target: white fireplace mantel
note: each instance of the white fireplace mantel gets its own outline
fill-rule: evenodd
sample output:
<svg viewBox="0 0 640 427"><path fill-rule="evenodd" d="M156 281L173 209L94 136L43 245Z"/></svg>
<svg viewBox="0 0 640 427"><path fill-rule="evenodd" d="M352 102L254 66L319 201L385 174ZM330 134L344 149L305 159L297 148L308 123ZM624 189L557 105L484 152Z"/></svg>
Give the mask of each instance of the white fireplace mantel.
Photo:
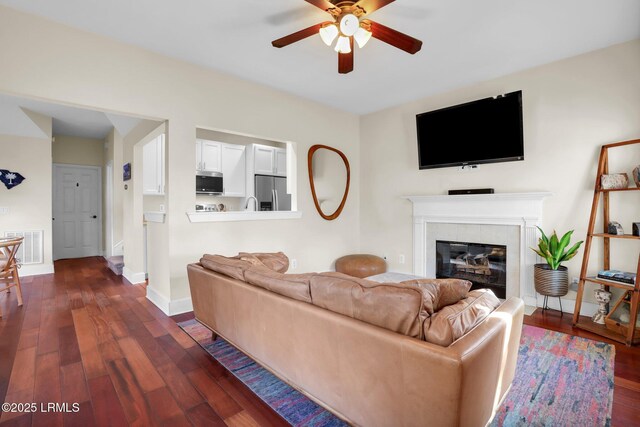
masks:
<svg viewBox="0 0 640 427"><path fill-rule="evenodd" d="M543 211L543 200L553 194L549 192L529 192L525 193L507 193L458 195L406 196L413 204L414 254L414 275L425 276L427 272L427 235L430 223L511 225L520 227L520 248L519 295L527 305L536 306L536 294L533 282L533 266L536 262L536 254L527 248L537 245L537 231L535 227L541 223Z"/></svg>

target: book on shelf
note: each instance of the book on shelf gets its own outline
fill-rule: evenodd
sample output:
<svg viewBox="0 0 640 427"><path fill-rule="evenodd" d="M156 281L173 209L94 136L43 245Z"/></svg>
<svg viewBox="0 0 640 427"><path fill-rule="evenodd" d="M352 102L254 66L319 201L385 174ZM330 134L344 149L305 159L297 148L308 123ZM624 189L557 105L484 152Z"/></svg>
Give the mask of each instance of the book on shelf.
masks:
<svg viewBox="0 0 640 427"><path fill-rule="evenodd" d="M636 273L627 272L616 270L602 270L598 272L597 277L603 279L624 283L635 285L636 281Z"/></svg>

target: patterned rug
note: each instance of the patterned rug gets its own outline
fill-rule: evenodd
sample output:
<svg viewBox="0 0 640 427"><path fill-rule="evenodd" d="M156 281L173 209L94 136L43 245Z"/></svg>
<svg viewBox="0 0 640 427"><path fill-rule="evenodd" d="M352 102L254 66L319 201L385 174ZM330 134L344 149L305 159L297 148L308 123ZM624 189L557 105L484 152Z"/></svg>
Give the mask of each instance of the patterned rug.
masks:
<svg viewBox="0 0 640 427"><path fill-rule="evenodd" d="M495 417L491 426L610 426L613 399L615 346L604 343L525 325L523 331L519 351L516 373L511 389Z"/></svg>
<svg viewBox="0 0 640 427"><path fill-rule="evenodd" d="M516 373L511 389L490 426L610 426L613 394L613 372L615 348L611 345L525 325L522 333ZM345 426L345 423L279 379L224 340L211 341L211 332L195 320L178 323L201 346L287 421L294 426Z"/></svg>

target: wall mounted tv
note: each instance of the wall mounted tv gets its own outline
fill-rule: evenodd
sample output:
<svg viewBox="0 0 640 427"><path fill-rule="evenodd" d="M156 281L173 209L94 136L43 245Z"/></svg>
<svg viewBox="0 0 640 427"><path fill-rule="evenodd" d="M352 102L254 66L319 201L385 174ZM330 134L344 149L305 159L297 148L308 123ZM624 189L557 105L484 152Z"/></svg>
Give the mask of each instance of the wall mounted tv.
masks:
<svg viewBox="0 0 640 427"><path fill-rule="evenodd" d="M427 169L524 160L523 120L522 115L522 92L518 91L506 94L420 114L416 117L417 125L419 163L420 169Z"/></svg>

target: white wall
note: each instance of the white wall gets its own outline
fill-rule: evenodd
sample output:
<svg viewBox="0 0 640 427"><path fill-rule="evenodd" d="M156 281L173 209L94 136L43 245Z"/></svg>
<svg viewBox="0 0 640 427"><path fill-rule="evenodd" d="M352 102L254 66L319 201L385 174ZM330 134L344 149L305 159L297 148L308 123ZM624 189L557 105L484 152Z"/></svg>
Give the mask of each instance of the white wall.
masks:
<svg viewBox="0 0 640 427"><path fill-rule="evenodd" d="M409 195L446 194L447 189L492 187L499 192L551 191L555 194L544 203L544 229L562 232L575 228L575 241L585 239L591 206L599 149L602 144L640 138L640 77L640 40L626 43L406 104L362 117L361 124L361 250L381 255L389 254L390 270L412 272L412 230L411 203L400 196ZM525 161L480 166L479 171L467 173L451 168L419 171L418 166L415 114L517 90L523 90L525 145ZM632 221L640 220L637 193L611 194L612 219L621 222L630 234ZM612 268L635 270L637 263L637 242L616 242L612 243ZM640 146L616 153L611 160L611 171L630 172L640 161ZM568 264L571 276L578 276L583 251ZM601 258L600 246L595 244L591 272L597 271ZM406 265L398 264L399 254L406 254Z"/></svg>
<svg viewBox="0 0 640 427"><path fill-rule="evenodd" d="M106 185L103 189L103 209L105 213L108 206L107 199L106 182L107 178L106 173L107 165L111 163L113 170L113 174L111 183L112 189L111 211L110 213L112 220L111 229L107 229L107 224L104 225L104 251L106 256L117 255L122 255L123 223L123 197L124 193L123 170L123 138L114 127L104 141L105 147L103 170L103 181ZM106 222L106 215L104 215L105 220Z"/></svg>
<svg viewBox="0 0 640 427"><path fill-rule="evenodd" d="M9 190L0 183L0 207L9 208L9 213L5 215L0 215L0 236L9 231L20 231L43 230L44 262L40 264L23 266L20 272L22 276L34 274L40 274L53 272L52 254L52 221L51 217L52 195L52 175L51 132L52 122L50 118L33 114L30 116L36 119L41 127L48 136L44 138L34 138L0 135L0 169L7 169L20 174L26 178L21 184Z"/></svg>
<svg viewBox="0 0 640 427"><path fill-rule="evenodd" d="M359 246L359 202L358 179L359 125L357 117L253 83L171 59L95 35L87 33L0 6L0 31L7 37L0 37L0 57L7 59L0 68L0 91L25 96L30 96L103 110L152 118L168 120L167 179L167 222L153 228L166 228L166 239L158 238L168 260L154 279L154 286L165 300L179 300L189 296L186 274L186 264L197 260L205 252L232 254L242 251L283 251L299 261L298 271L327 270L337 257L357 251ZM226 130L281 141L294 141L297 145L298 208L303 212L303 219L230 223L190 224L185 212L194 209L195 138L197 127ZM323 221L315 211L307 182L306 156L309 146L319 143L338 147L349 157L355 178L350 196L342 216L334 222ZM124 221L137 221L141 212L126 207L130 193L124 196Z"/></svg>

